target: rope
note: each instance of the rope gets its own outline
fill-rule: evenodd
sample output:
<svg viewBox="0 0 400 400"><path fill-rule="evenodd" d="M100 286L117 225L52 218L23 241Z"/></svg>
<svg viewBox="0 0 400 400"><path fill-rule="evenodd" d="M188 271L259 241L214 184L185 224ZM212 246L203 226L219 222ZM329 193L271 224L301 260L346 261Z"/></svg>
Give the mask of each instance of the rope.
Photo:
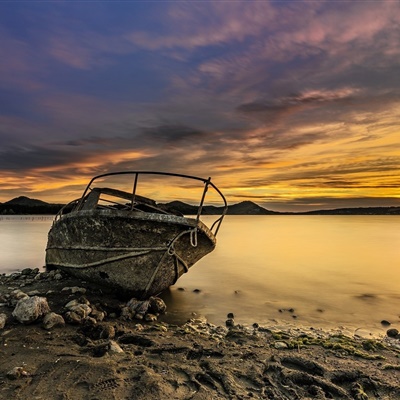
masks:
<svg viewBox="0 0 400 400"><path fill-rule="evenodd" d="M174 246L175 242L184 235L189 233L192 237L192 232L195 231L196 235L196 246L197 244L197 226L196 228L187 230L182 232L175 237L171 242L168 247L166 251L161 258L158 264L149 280L144 292L144 296L147 293L151 286L161 266L163 260L166 255L169 255L177 258L183 264L185 271L186 272L187 272L189 268L186 264L176 253ZM191 239L191 244L193 247L192 241Z"/></svg>
<svg viewBox="0 0 400 400"><path fill-rule="evenodd" d="M78 266L74 264L61 263L53 263L51 264L55 266L66 267L81 269L79 268L85 268L97 266L108 263L108 262L112 262L134 257L147 254L151 252L153 250L149 250L145 251L139 252L134 252L128 253L113 257L107 258L97 261L91 263L81 264Z"/></svg>

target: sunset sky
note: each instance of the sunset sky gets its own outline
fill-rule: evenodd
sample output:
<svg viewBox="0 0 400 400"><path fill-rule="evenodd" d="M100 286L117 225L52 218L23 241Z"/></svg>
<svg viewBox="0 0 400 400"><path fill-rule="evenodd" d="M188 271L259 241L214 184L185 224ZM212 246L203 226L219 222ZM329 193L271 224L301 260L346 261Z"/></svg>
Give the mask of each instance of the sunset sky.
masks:
<svg viewBox="0 0 400 400"><path fill-rule="evenodd" d="M119 170L157 170L211 177L232 204L247 199L275 211L296 211L344 207L400 205L400 1L168 1L1 1L0 7L0 203L21 195L53 202L67 202L79 196L88 180L94 175Z"/></svg>

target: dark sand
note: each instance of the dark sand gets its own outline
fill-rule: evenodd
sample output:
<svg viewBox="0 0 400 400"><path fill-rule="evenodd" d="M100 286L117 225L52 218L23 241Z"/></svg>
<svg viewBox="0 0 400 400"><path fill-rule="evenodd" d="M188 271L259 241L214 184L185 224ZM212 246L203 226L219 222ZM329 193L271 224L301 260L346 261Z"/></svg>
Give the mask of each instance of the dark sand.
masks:
<svg viewBox="0 0 400 400"><path fill-rule="evenodd" d="M375 340L344 336L339 333L297 329L280 332L260 326L247 328L236 325L229 328L213 326L202 320L194 320L182 326L174 326L159 322L146 322L121 318L121 311L124 301L113 294L70 278L54 279L54 274L42 273L39 279L33 277L38 274L26 270L25 274L0 277L0 313L7 315L7 321L0 333L0 399L64 399L84 400L117 399L312 399L400 399L400 338L387 338ZM74 299L86 300L99 311L107 314L103 321L77 324L69 324L46 331L40 319L28 325L21 324L12 317L13 307L11 294L17 288L28 294L46 297L52 312L65 315L65 304ZM87 288L86 293L74 293L64 287Z"/></svg>

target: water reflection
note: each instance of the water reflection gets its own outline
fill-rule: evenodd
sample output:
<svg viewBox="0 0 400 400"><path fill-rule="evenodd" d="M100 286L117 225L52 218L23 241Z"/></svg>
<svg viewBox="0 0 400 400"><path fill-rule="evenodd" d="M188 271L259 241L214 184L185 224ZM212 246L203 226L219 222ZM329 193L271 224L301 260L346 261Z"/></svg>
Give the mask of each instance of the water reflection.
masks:
<svg viewBox="0 0 400 400"><path fill-rule="evenodd" d="M218 235L217 249L198 263L171 288L162 295L168 306L167 318L170 322L181 323L194 316L205 316L211 323L224 324L228 313L233 312L237 323L248 324L255 322L302 324L308 326L334 327L342 324L354 328L385 329L379 322L386 320L392 322L392 327L400 328L400 245L399 216L228 216ZM16 217L0 218L0 266L2 272L9 272L28 267L40 267L44 264L45 248L52 217L41 219L20 219Z"/></svg>

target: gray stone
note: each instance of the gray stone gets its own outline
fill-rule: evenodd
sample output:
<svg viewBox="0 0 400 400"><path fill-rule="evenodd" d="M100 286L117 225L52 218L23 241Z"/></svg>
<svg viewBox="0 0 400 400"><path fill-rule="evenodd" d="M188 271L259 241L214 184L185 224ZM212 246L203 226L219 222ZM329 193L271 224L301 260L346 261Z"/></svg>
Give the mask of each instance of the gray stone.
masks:
<svg viewBox="0 0 400 400"><path fill-rule="evenodd" d="M77 325L81 324L82 320L82 319L78 314L73 311L67 311L64 316L67 323Z"/></svg>
<svg viewBox="0 0 400 400"><path fill-rule="evenodd" d="M26 268L21 271L21 275L29 275L34 271L30 268Z"/></svg>
<svg viewBox="0 0 400 400"><path fill-rule="evenodd" d="M83 319L84 319L89 316L92 311L92 310L88 305L84 304L77 304L79 305L69 307L69 310L76 313L78 315Z"/></svg>
<svg viewBox="0 0 400 400"><path fill-rule="evenodd" d="M30 374L23 368L25 367L14 367L14 368L7 372L6 375L9 379L15 380L24 377L28 377Z"/></svg>
<svg viewBox="0 0 400 400"><path fill-rule="evenodd" d="M275 349L287 349L288 347L287 343L280 341L277 342L276 341L274 345Z"/></svg>
<svg viewBox="0 0 400 400"><path fill-rule="evenodd" d="M74 299L70 301L64 306L67 309L71 309L71 308L76 306L80 304L78 300L76 299Z"/></svg>
<svg viewBox="0 0 400 400"><path fill-rule="evenodd" d="M167 308L167 307L165 303L161 298L155 297L150 297L149 300L149 311L154 314L164 314Z"/></svg>
<svg viewBox="0 0 400 400"><path fill-rule="evenodd" d="M29 292L26 294L29 296L35 296L40 295L40 292L38 290L34 290Z"/></svg>
<svg viewBox="0 0 400 400"><path fill-rule="evenodd" d="M62 292L68 292L74 294L78 293L83 294L87 293L86 292L86 288L76 287L64 287L62 290Z"/></svg>
<svg viewBox="0 0 400 400"><path fill-rule="evenodd" d="M148 313L148 314L145 315L145 321L150 322L158 321L157 320L157 316L153 314Z"/></svg>
<svg viewBox="0 0 400 400"><path fill-rule="evenodd" d="M100 310L93 309L90 315L92 317L97 321L99 322L103 321L105 317L105 313L102 311L98 311Z"/></svg>
<svg viewBox="0 0 400 400"><path fill-rule="evenodd" d="M50 312L44 316L43 322L43 326L45 330L50 330L56 327L63 327L65 324L64 318L60 315L53 312Z"/></svg>
<svg viewBox="0 0 400 400"><path fill-rule="evenodd" d="M124 351L115 341L111 340L110 339L109 346L109 353L112 354L124 353Z"/></svg>
<svg viewBox="0 0 400 400"><path fill-rule="evenodd" d="M39 318L50 312L50 309L46 298L42 297L34 296L20 299L12 313L13 317L17 319L20 323L27 324L31 323L35 321Z"/></svg>
<svg viewBox="0 0 400 400"><path fill-rule="evenodd" d="M24 298L28 298L29 296L24 292L19 289L15 289L10 293L9 302L10 306L15 306L18 302L20 300Z"/></svg>
<svg viewBox="0 0 400 400"><path fill-rule="evenodd" d="M7 315L3 313L1 313L0 316L0 330L3 329L7 321Z"/></svg>
<svg viewBox="0 0 400 400"><path fill-rule="evenodd" d="M388 330L387 331L386 333L388 337L397 338L399 334L399 331L397 329L393 328Z"/></svg>

